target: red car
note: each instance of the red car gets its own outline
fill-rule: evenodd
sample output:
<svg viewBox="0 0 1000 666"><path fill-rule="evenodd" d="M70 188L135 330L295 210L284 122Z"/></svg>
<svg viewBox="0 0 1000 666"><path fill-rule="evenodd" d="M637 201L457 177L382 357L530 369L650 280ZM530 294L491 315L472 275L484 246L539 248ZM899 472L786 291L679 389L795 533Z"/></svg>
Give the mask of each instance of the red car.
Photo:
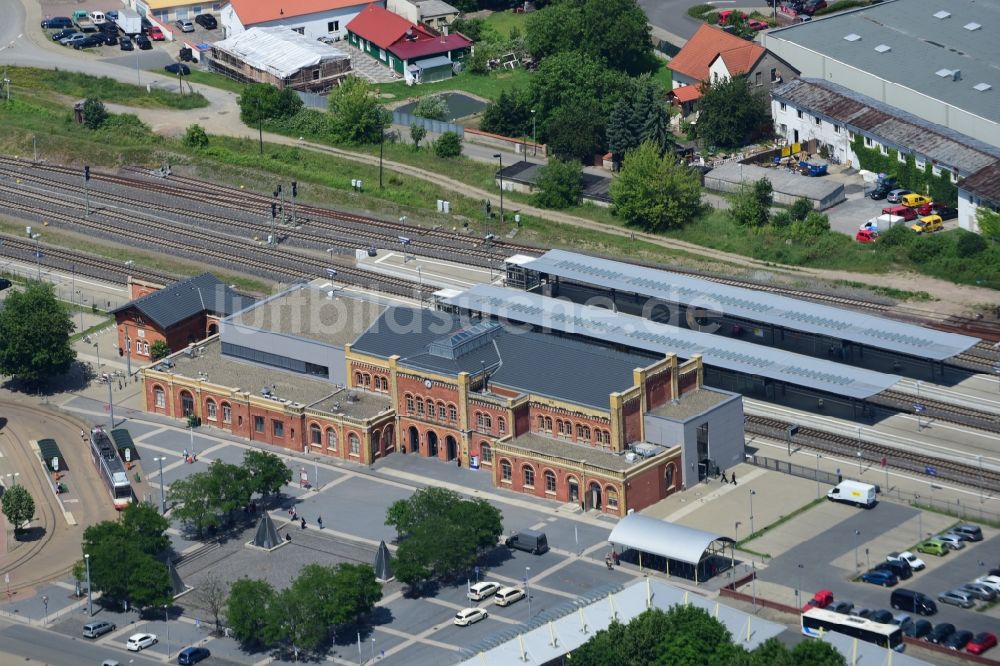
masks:
<svg viewBox="0 0 1000 666"><path fill-rule="evenodd" d="M802 611L804 612L812 608L826 608L832 604L834 600L833 592L827 589L823 589L816 592L813 597L803 606Z"/></svg>
<svg viewBox="0 0 1000 666"><path fill-rule="evenodd" d="M943 220L949 220L957 217L957 210L953 207L935 202L931 202L931 203L923 205L917 208L917 211L920 216L925 216L935 214L941 216Z"/></svg>
<svg viewBox="0 0 1000 666"><path fill-rule="evenodd" d="M882 209L882 214L894 215L897 216L902 217L907 221L914 221L918 216L916 209L902 205L895 205L897 206L887 207Z"/></svg>
<svg viewBox="0 0 1000 666"><path fill-rule="evenodd" d="M741 11L734 10L730 9L725 9L727 10L720 11L718 17L718 25L724 25L729 24L730 18L735 11L740 17L744 19L748 19L750 17L748 15Z"/></svg>
<svg viewBox="0 0 1000 666"><path fill-rule="evenodd" d="M749 20L748 25L751 30L756 31L766 30L770 28L769 24L763 21L754 19Z"/></svg>
<svg viewBox="0 0 1000 666"><path fill-rule="evenodd" d="M966 650L971 654L980 655L986 651L997 645L997 637L993 634L989 632L983 632L976 635L966 646Z"/></svg>
<svg viewBox="0 0 1000 666"><path fill-rule="evenodd" d="M163 33L159 27L154 25L147 30L147 34L149 38L155 41L164 41L165 37Z"/></svg>
<svg viewBox="0 0 1000 666"><path fill-rule="evenodd" d="M873 243L879 236L878 231L873 229L861 229L856 233L855 240L860 243Z"/></svg>

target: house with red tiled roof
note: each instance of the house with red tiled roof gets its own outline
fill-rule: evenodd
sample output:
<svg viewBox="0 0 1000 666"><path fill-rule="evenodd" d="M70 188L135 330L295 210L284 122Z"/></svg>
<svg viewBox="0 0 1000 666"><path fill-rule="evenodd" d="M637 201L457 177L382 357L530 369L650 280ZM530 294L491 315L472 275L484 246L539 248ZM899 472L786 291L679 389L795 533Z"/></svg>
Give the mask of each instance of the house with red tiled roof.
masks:
<svg viewBox="0 0 1000 666"><path fill-rule="evenodd" d="M746 75L755 89L767 94L777 85L797 77L800 72L757 43L745 40L714 26L703 24L667 65L671 71L673 89L669 95L680 105L691 104L700 97L700 86L702 82L726 80L741 74Z"/></svg>
<svg viewBox="0 0 1000 666"><path fill-rule="evenodd" d="M446 29L439 35L426 26L417 24L373 4L362 11L347 26L349 43L377 60L404 77L407 83L412 84L446 79L453 75L455 63L463 60L471 51L472 41L459 33L448 34Z"/></svg>
<svg viewBox="0 0 1000 666"><path fill-rule="evenodd" d="M347 35L346 26L367 6L384 6L384 0L369 1L365 0L231 0L220 10L220 24L227 39L254 27L287 27L311 39L335 41L345 40Z"/></svg>

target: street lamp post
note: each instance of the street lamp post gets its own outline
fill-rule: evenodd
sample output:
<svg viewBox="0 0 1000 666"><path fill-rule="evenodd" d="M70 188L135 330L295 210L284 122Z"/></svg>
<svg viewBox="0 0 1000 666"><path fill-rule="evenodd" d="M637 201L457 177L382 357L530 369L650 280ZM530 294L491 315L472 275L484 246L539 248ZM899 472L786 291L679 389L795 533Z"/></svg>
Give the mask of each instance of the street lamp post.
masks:
<svg viewBox="0 0 1000 666"><path fill-rule="evenodd" d="M532 124L533 150L533 157L537 155L537 150L536 127L536 119L535 110L533 109L531 110Z"/></svg>
<svg viewBox="0 0 1000 666"><path fill-rule="evenodd" d="M738 537L738 531L741 524L741 521L735 521L735 537L734 542L731 547L731 568L733 571L735 577L735 547L739 540Z"/></svg>
<svg viewBox="0 0 1000 666"><path fill-rule="evenodd" d="M801 598L801 593L803 581L803 575L804 565L800 563L801 564L797 564L798 572L798 586L795 591L796 595L796 602L799 607L803 606L802 605Z"/></svg>
<svg viewBox="0 0 1000 666"><path fill-rule="evenodd" d="M166 635L167 657L169 661L171 651L170 648L170 629L169 620L168 607L165 603L164 610L166 631Z"/></svg>
<svg viewBox="0 0 1000 666"><path fill-rule="evenodd" d="M820 489L820 485L818 477L818 473L819 461L822 457L821 453L816 453L816 461L815 474L817 499L819 499L821 493Z"/></svg>
<svg viewBox="0 0 1000 666"><path fill-rule="evenodd" d="M88 599L87 601L88 617L93 617L91 585L90 566L90 555L88 553L84 555L86 567L87 587L87 595Z"/></svg>
<svg viewBox="0 0 1000 666"><path fill-rule="evenodd" d="M854 532L855 537L854 560L854 568L857 569L859 564L858 559L859 539L861 532L858 528Z"/></svg>
<svg viewBox="0 0 1000 666"><path fill-rule="evenodd" d="M38 281L41 281L40 264L41 253L40 248L40 233L32 233L30 236L31 239L35 241L36 248L35 253L36 262L37 276Z"/></svg>
<svg viewBox="0 0 1000 666"><path fill-rule="evenodd" d="M750 500L750 517L749 515L750 522L751 536L755 534L754 521L753 502L753 498L756 493L752 488L749 492Z"/></svg>
<svg viewBox="0 0 1000 666"><path fill-rule="evenodd" d="M981 503L985 503L985 489L984 484L983 461L983 456L978 454L977 458L979 467L980 477L980 487Z"/></svg>
<svg viewBox="0 0 1000 666"><path fill-rule="evenodd" d="M504 221L504 211L503 176L502 172L503 168L502 163L502 154L499 153L492 155L499 160L499 167L500 169L498 173L499 177L500 193L500 224L502 228Z"/></svg>
<svg viewBox="0 0 1000 666"><path fill-rule="evenodd" d="M163 462L165 459L164 455L158 457L154 457L154 461L159 462L159 480L160 490L161 510L161 514L165 514L166 510L165 503L165 496L163 476Z"/></svg>
<svg viewBox="0 0 1000 666"><path fill-rule="evenodd" d="M526 566L524 579L525 585L525 591L528 603L528 619L530 622L531 616L531 599L529 583L529 576L531 568L530 566Z"/></svg>

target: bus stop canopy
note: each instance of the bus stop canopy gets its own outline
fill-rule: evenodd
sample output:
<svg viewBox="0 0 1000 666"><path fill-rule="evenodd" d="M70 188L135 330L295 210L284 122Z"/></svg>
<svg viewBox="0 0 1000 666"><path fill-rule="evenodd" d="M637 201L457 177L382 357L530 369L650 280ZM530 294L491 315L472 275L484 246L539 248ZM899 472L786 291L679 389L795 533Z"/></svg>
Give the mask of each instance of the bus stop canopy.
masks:
<svg viewBox="0 0 1000 666"><path fill-rule="evenodd" d="M714 541L734 543L733 539L697 529L656 519L638 514L630 514L621 519L608 538L610 543L666 558L667 559L697 565L703 558L704 553Z"/></svg>

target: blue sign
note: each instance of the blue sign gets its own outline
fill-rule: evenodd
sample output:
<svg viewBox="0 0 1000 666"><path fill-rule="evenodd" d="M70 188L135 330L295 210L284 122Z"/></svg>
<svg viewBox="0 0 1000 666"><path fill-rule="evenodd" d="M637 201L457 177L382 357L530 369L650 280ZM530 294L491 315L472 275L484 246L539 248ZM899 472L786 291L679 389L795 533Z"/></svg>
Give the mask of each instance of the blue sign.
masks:
<svg viewBox="0 0 1000 666"><path fill-rule="evenodd" d="M936 476L937 475L937 471L936 467L932 466L925 466L925 473L928 475L932 476Z"/></svg>
<svg viewBox="0 0 1000 666"><path fill-rule="evenodd" d="M914 411L919 414L922 413L926 412L926 407L922 404L914 404L913 407Z"/></svg>
<svg viewBox="0 0 1000 666"><path fill-rule="evenodd" d="M480 568L478 565L474 567L474 570L477 575L480 573Z"/></svg>

